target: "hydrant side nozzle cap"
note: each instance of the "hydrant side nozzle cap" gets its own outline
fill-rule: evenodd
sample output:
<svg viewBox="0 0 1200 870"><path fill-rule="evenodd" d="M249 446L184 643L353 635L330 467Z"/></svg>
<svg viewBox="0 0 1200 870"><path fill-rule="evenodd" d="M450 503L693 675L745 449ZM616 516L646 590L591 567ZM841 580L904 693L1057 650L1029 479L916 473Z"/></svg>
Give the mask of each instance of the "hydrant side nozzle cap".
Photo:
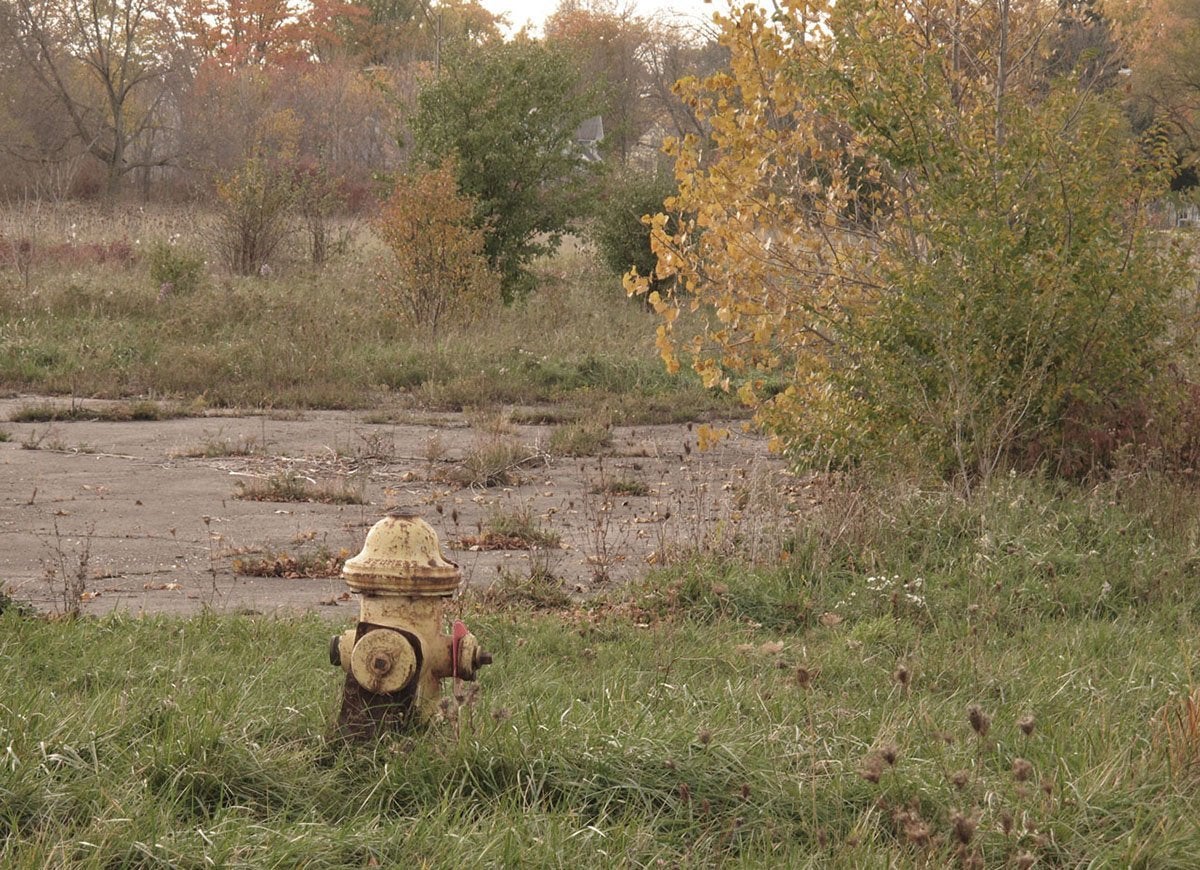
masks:
<svg viewBox="0 0 1200 870"><path fill-rule="evenodd" d="M343 579L352 590L363 592L389 592L414 595L449 595L455 591L461 578L459 565L443 557L436 532L426 521L409 512L397 512L384 517L369 530L362 551L343 565Z"/></svg>

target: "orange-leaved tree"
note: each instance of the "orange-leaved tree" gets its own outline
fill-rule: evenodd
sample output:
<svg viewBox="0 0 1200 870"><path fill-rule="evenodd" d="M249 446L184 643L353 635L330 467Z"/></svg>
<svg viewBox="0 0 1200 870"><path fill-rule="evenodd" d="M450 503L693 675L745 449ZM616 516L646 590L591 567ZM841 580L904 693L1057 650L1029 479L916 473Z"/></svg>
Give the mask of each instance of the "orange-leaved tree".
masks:
<svg viewBox="0 0 1200 870"><path fill-rule="evenodd" d="M680 193L650 223L660 289L651 292L647 276L629 276L630 290L645 292L660 315L659 348L671 369L685 353L708 385L735 389L798 464L847 466L872 457L905 458L969 484L1002 464L1039 464L1064 473L1080 473L1112 453L1114 426L1149 426L1164 365L1178 349L1168 328L1172 293L1183 281L1182 262L1146 226L1145 205L1166 180L1167 155L1157 139L1140 148L1128 135L1119 108L1076 76L1048 77L1047 5L1023 0L898 2L791 0L771 15L747 5L721 21L731 67L701 80L682 80L677 89L711 132L670 142Z"/></svg>
<svg viewBox="0 0 1200 870"><path fill-rule="evenodd" d="M448 159L437 166L400 177L375 222L375 227L393 255L383 270L383 291L388 304L410 325L424 329L431 337L438 327L452 321L467 321L500 301L500 276L488 264L483 230L474 225L475 202L457 190L453 161Z"/></svg>

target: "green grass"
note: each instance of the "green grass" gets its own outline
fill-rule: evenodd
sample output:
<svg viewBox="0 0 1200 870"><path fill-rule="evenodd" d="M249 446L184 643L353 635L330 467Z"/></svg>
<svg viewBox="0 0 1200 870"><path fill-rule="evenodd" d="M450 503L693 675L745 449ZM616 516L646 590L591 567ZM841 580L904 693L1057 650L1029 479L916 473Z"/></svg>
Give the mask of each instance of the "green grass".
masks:
<svg viewBox="0 0 1200 870"><path fill-rule="evenodd" d="M325 743L341 684L324 651L333 628L322 620L109 618L58 622L31 619L10 608L0 615L0 662L7 679L0 713L0 863L6 866L564 866L1016 866L1025 854L1044 866L1191 867L1200 844L1200 733L1170 726L1196 682L1198 523L1195 493L1155 482L1082 491L1017 479L1001 481L968 503L940 491L852 489L830 494L767 564L702 561L660 572L614 599L534 615L516 597L490 608L485 595L468 597L460 609L497 662L482 672L479 696L427 730L356 748ZM985 736L971 726L972 706L990 721Z"/></svg>

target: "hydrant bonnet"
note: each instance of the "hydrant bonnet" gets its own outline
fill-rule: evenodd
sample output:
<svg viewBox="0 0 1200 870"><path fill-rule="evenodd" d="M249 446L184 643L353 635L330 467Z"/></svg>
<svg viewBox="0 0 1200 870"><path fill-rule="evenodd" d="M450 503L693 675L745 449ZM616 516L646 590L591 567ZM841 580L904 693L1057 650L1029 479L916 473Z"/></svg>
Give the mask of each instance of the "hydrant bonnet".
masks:
<svg viewBox="0 0 1200 870"><path fill-rule="evenodd" d="M450 596L457 588L462 577L458 565L442 557L436 533L428 523L413 514L397 513L387 516L375 524L368 533L362 552L344 563L343 578L352 591L363 593L387 593L414 596Z"/></svg>

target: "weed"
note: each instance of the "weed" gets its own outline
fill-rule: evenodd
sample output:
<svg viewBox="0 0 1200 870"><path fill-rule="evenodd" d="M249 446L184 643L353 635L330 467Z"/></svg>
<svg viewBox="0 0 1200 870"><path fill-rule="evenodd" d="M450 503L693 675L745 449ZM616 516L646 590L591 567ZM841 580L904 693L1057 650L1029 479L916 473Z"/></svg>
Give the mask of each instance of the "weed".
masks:
<svg viewBox="0 0 1200 870"><path fill-rule="evenodd" d="M571 408L553 407L546 407L533 409L518 409L511 412L509 416L512 422L519 425L558 425L578 422L581 416L579 411Z"/></svg>
<svg viewBox="0 0 1200 870"><path fill-rule="evenodd" d="M509 485L518 481L520 469L545 464L545 455L539 450L505 438L491 438L479 442L458 465L446 472L445 479L463 486L486 487Z"/></svg>
<svg viewBox="0 0 1200 870"><path fill-rule="evenodd" d="M0 588L0 617L7 613L14 613L21 617L25 618L32 617L36 612L32 607L25 603L15 600L7 589Z"/></svg>
<svg viewBox="0 0 1200 870"><path fill-rule="evenodd" d="M597 495L640 497L650 495L650 488L642 481L632 478L619 478L615 479L602 480L593 485L591 492Z"/></svg>
<svg viewBox="0 0 1200 870"><path fill-rule="evenodd" d="M187 416L187 412L182 408L153 401L142 400L104 405L86 405L73 401L69 406L41 403L26 405L13 412L10 419L14 422L45 422L68 421L117 422L166 420Z"/></svg>
<svg viewBox="0 0 1200 870"><path fill-rule="evenodd" d="M437 432L427 437L423 445L422 455L426 462L431 466L444 460L447 453L447 448L443 439Z"/></svg>
<svg viewBox="0 0 1200 870"><path fill-rule="evenodd" d="M41 449L42 443L49 437L54 435L50 443L61 443L56 434L53 426L49 426L39 433L36 427L32 427L21 442L21 448L27 450L36 450Z"/></svg>
<svg viewBox="0 0 1200 870"><path fill-rule="evenodd" d="M191 295L200 289L205 277L205 264L203 255L178 245L159 241L150 246L147 255L150 278L160 303L173 296Z"/></svg>
<svg viewBox="0 0 1200 870"><path fill-rule="evenodd" d="M1162 707L1154 718L1156 729L1154 742L1169 764L1172 775L1181 778L1187 778L1200 773L1200 688L1194 688Z"/></svg>
<svg viewBox="0 0 1200 870"><path fill-rule="evenodd" d="M8 430L0 427L0 443L6 443L12 441L12 433Z"/></svg>
<svg viewBox="0 0 1200 870"><path fill-rule="evenodd" d="M211 458L252 456L261 454L262 450L261 443L252 436L242 435L235 437L224 436L220 430L214 434L205 433L202 440L198 443L173 450L170 455L182 458Z"/></svg>
<svg viewBox="0 0 1200 870"><path fill-rule="evenodd" d="M508 413L501 410L470 408L464 413L471 428L494 438L516 434L516 429Z"/></svg>
<svg viewBox="0 0 1200 870"><path fill-rule="evenodd" d="M511 510L495 509L489 514L481 534L474 536L466 536L460 539L459 546L466 549L493 550L512 550L557 548L562 542L558 534L542 526L528 504Z"/></svg>
<svg viewBox="0 0 1200 870"><path fill-rule="evenodd" d="M386 463L391 461L395 458L396 452L395 440L392 436L377 432L356 432L361 443L354 451L355 459L359 461Z"/></svg>
<svg viewBox="0 0 1200 870"><path fill-rule="evenodd" d="M324 544L312 551L293 554L284 551L254 555L239 556L232 561L233 573L240 576L278 577L293 579L339 577L345 560L350 554L345 549L334 553Z"/></svg>
<svg viewBox="0 0 1200 870"><path fill-rule="evenodd" d="M583 421L558 426L551 432L547 447L549 454L560 456L575 457L590 456L607 450L612 444L611 426L596 422Z"/></svg>
<svg viewBox="0 0 1200 870"><path fill-rule="evenodd" d="M479 593L479 598L488 606L502 609L511 608L522 610L557 610L571 605L571 599L564 589L563 581L552 573L543 565L534 564L527 575L511 572L505 572L483 592Z"/></svg>
<svg viewBox="0 0 1200 870"><path fill-rule="evenodd" d="M310 502L330 504L355 505L367 504L361 486L352 487L343 479L335 483L318 483L293 470L273 474L265 478L238 483L235 497L243 500L277 502Z"/></svg>
<svg viewBox="0 0 1200 870"><path fill-rule="evenodd" d="M64 537L55 516L52 524L53 538L49 543L50 555L42 561L44 580L53 598L61 605L60 613L69 618L78 617L81 613L89 579L89 567L91 556L91 544L95 529L94 524L88 526L83 536L72 543Z"/></svg>

